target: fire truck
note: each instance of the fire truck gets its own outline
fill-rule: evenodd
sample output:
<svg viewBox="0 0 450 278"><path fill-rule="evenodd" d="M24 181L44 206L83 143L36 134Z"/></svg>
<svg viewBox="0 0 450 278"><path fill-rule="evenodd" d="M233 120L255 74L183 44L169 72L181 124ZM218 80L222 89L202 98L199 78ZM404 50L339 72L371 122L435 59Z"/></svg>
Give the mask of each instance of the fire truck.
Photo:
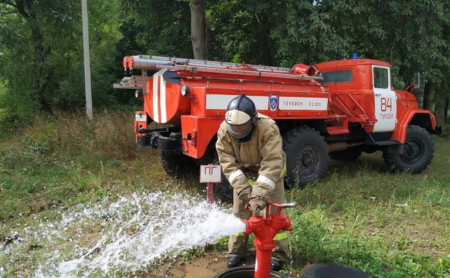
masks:
<svg viewBox="0 0 450 278"><path fill-rule="evenodd" d="M126 75L114 88L132 89L143 104L142 111L135 111L135 126L136 140L139 145L151 146L159 150L163 167L169 175L176 176L192 172L199 165L217 161L215 149L216 133L223 119L229 100L243 93L253 100L259 113L266 115L276 120L283 138L283 145L287 161L286 185L290 188L297 186L302 187L321 178L326 171L329 158L341 160L355 160L364 152L382 151L384 160L392 171L409 171L413 173L421 172L429 165L434 153L434 144L430 134L436 133L436 120L430 111L419 109L413 92L414 84L403 90L393 90L389 63L371 59L351 59L325 62L313 65L297 64L290 68L179 58L138 55L124 57L123 64Z"/></svg>

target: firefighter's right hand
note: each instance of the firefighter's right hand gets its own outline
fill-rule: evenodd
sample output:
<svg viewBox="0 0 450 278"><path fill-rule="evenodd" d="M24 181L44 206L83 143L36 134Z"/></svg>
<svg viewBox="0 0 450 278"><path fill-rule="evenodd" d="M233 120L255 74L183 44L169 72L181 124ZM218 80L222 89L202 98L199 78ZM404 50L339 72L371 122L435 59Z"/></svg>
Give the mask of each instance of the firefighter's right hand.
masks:
<svg viewBox="0 0 450 278"><path fill-rule="evenodd" d="M250 198L249 205L253 215L258 215L260 211L264 209L266 206L268 201L266 198L259 196L253 196Z"/></svg>
<svg viewBox="0 0 450 278"><path fill-rule="evenodd" d="M244 188L237 192L237 194L240 200L244 202L242 203L248 203L250 195L252 192L252 187L249 185L248 185L244 187Z"/></svg>

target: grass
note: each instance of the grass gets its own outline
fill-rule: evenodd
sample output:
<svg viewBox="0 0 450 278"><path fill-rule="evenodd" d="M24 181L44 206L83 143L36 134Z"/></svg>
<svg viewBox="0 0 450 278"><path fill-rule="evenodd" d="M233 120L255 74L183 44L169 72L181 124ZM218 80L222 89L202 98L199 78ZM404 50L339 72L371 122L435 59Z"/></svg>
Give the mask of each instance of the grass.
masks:
<svg viewBox="0 0 450 278"><path fill-rule="evenodd" d="M448 135L433 136L436 151L433 161L422 174L414 175L408 173L392 174L384 163L379 153L363 155L357 162L347 163L331 161L325 178L301 190L295 189L287 192L288 199L297 203L299 207L289 210L294 229L289 235L293 262L286 270L293 276L298 275L301 268L308 263L331 262L347 265L363 270L373 277L450 277L450 173L447 169L450 164L450 144ZM57 115L37 118L32 127L13 133L0 135L0 267L7 259L1 252L8 239L25 227L47 220L59 217L58 211L81 204L87 204L140 190L184 191L203 194L204 186L192 179L177 180L167 177L160 164L157 150L137 146L134 141L132 113L114 113L104 112L95 116L93 123L87 120L81 115ZM24 246L14 268L5 277L20 277L29 264L38 259L46 249L38 242L31 242ZM213 248L226 248L226 239ZM86 235L86 241L99 232L94 229L91 235Z"/></svg>
<svg viewBox="0 0 450 278"><path fill-rule="evenodd" d="M301 191L295 190L290 192L290 199L301 206L290 214L295 228L290 236L296 268L308 263L331 262L348 265L362 270L374 277L450 277L450 196L450 174L447 170L449 159L446 155L449 150L448 137L435 137L436 153L432 162L424 173L417 175L407 173L389 174L380 154L365 154L357 161L353 163L332 162L325 178Z"/></svg>

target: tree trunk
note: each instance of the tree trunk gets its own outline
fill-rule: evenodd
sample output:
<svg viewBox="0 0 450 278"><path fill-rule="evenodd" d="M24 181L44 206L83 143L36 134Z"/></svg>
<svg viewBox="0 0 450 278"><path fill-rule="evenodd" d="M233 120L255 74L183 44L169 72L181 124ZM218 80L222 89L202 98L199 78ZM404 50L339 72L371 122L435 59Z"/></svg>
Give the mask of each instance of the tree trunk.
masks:
<svg viewBox="0 0 450 278"><path fill-rule="evenodd" d="M426 95L425 109L432 111L434 110L434 104L435 104L434 100L435 92L436 94L437 84L433 82L431 82L427 92Z"/></svg>
<svg viewBox="0 0 450 278"><path fill-rule="evenodd" d="M421 110L424 106L424 88L419 88L414 90L414 94L418 103L418 106Z"/></svg>
<svg viewBox="0 0 450 278"><path fill-rule="evenodd" d="M450 100L449 96L446 96L446 98L444 108L444 117L446 123L447 121L448 114L449 104L449 98Z"/></svg>
<svg viewBox="0 0 450 278"><path fill-rule="evenodd" d="M189 4L191 13L191 37L193 52L194 59L206 59L207 48L206 47L207 43L206 42L206 34L205 11L205 0L190 0Z"/></svg>
<svg viewBox="0 0 450 278"><path fill-rule="evenodd" d="M442 129L444 129L446 122L448 105L449 101L449 98L444 89L440 88L436 93L435 100L436 98L435 105L435 112L436 124L438 127L442 127Z"/></svg>
<svg viewBox="0 0 450 278"><path fill-rule="evenodd" d="M443 102L438 101L435 106L435 110L436 126L444 128L445 126L445 103Z"/></svg>

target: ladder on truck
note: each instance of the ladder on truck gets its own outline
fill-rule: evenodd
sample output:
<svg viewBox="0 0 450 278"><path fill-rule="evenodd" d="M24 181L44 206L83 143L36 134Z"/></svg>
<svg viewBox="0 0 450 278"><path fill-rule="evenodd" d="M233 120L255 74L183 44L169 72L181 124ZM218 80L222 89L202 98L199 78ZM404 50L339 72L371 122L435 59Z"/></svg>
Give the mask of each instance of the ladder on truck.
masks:
<svg viewBox="0 0 450 278"><path fill-rule="evenodd" d="M268 66L260 65L204 60L146 55L137 55L135 56L125 56L123 60L123 64L125 76L120 83L114 83L112 88L119 89L143 89L145 92L145 85L149 76L147 71L158 71L162 69L169 69L183 71L188 71L194 74L199 72L208 73L222 73L244 77L244 76L281 78L289 80L321 80L323 77L315 76L311 76L304 74L292 74L290 68ZM141 75L133 75L133 69L141 69Z"/></svg>

